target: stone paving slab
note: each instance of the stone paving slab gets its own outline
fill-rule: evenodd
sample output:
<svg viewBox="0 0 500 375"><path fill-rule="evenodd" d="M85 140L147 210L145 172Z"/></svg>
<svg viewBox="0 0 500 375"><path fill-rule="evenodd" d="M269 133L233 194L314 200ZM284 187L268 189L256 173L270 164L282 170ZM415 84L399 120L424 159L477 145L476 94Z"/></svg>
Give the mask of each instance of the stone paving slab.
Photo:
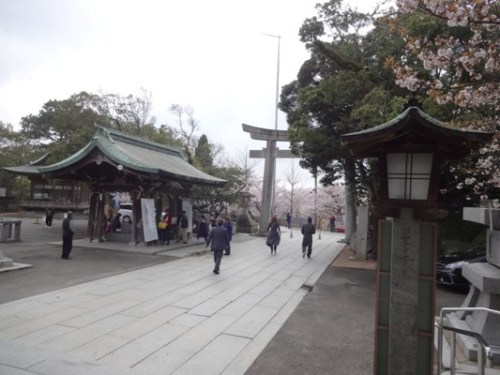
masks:
<svg viewBox="0 0 500 375"><path fill-rule="evenodd" d="M291 239L284 234L276 256L271 255L262 238L256 237L243 242L235 242L232 247L232 255L223 257L220 276L212 274L213 256L208 252L97 280L11 302L0 305L0 374L48 375L67 374L196 374L243 374L265 347L298 305L326 268L337 256L345 245L337 242L343 235L323 232L321 240L315 240L312 260L301 256L301 235Z"/></svg>

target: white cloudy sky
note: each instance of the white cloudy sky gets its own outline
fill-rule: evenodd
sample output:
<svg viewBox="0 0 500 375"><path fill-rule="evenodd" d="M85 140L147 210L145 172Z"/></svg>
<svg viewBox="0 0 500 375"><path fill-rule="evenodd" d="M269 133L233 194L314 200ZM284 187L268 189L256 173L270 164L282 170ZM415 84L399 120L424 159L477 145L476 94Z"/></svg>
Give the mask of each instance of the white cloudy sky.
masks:
<svg viewBox="0 0 500 375"><path fill-rule="evenodd" d="M265 143L251 140L249 135L241 130L241 123L267 128L274 128L278 40L261 34L267 33L281 36L279 86L295 79L298 70L308 55L297 34L303 20L316 14L315 7L318 0L92 0L0 0L0 43L1 47L0 70L0 121L11 124L17 129L22 116L38 113L44 103L51 99L62 100L81 91L140 95L140 89L145 88L152 93L154 115L158 118L158 123L173 123L168 112L169 106L174 103L192 107L201 127L200 134L205 133L210 141L224 145L227 154L232 155L245 150L263 148ZM278 164L277 179L284 179L294 162L282 159ZM278 118L278 129L287 129L284 115L280 112ZM373 4L376 0L365 0L358 3ZM287 143L280 143L279 148L288 148Z"/></svg>

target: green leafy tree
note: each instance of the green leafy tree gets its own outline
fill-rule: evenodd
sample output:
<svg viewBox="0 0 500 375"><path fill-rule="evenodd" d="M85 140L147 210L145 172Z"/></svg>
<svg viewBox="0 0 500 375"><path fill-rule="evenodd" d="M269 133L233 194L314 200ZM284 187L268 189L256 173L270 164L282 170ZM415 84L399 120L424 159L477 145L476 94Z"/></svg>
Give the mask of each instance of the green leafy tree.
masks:
<svg viewBox="0 0 500 375"><path fill-rule="evenodd" d="M208 174L218 177L227 181L224 187L216 188L198 186L193 189L193 201L196 202L193 207L197 212L208 214L212 217L216 217L221 213L227 214L230 206L234 205L239 203L239 195L248 185L248 177L250 172L240 166L236 163L228 162L224 157L219 164L214 162L222 151L220 146L215 145L209 141L206 135L202 135L198 140L197 146L194 151L194 164Z"/></svg>
<svg viewBox="0 0 500 375"><path fill-rule="evenodd" d="M0 167L10 167L29 163L41 156L40 151L36 151L29 142L20 132L16 132L10 124L6 124L0 121ZM7 195L13 195L23 198L28 192L29 187L26 179L21 178L5 171L0 170L0 187L7 188Z"/></svg>
<svg viewBox="0 0 500 375"><path fill-rule="evenodd" d="M387 21L388 17L377 17L377 13L367 14L358 12L348 7L344 7L341 0L332 0L322 4L317 4L318 15L304 22L299 32L302 41L310 52L310 58L304 62L298 73L297 79L284 87L281 94L280 109L286 112L292 151L302 157L301 166L307 168L313 176L318 176L323 185L329 185L343 176L347 184L349 217L355 219L356 187L361 178L368 179L372 176L367 168L369 165L354 160L341 141L341 135L367 128L383 123L401 112L406 92L395 85L390 67L383 65L388 55L395 53L403 53L398 48L405 43ZM367 27L372 27L371 31L366 32ZM372 199L376 189L372 189Z"/></svg>
<svg viewBox="0 0 500 375"><path fill-rule="evenodd" d="M45 103L37 115L31 114L21 119L22 135L36 147L43 148L50 152L49 162L58 161L76 152L89 142L96 132L95 125L112 128L153 140L154 141L179 147L183 145L182 138L174 128L168 125L155 126L156 118L151 114L152 102L151 95L144 89L142 96L138 97L133 95L105 94L100 95L84 92L75 94L64 100L51 100Z"/></svg>
<svg viewBox="0 0 500 375"><path fill-rule="evenodd" d="M98 98L97 96L83 92L73 95L69 98L65 100L50 100L44 104L38 115L29 115L21 119L22 132L23 136L32 142L34 146L47 147L51 154L50 161L58 161L77 151L90 141L95 132L94 124L106 124L106 119L97 112L93 105Z"/></svg>
<svg viewBox="0 0 500 375"><path fill-rule="evenodd" d="M207 136L204 134L198 139L198 143L194 153L194 156L198 165L203 169L209 168L213 166L213 150L214 146L209 143Z"/></svg>

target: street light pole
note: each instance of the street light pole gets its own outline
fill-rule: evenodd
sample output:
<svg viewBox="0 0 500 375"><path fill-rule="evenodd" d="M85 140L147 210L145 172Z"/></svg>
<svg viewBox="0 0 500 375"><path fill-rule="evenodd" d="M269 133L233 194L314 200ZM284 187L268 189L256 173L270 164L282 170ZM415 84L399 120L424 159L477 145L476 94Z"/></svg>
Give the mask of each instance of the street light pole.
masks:
<svg viewBox="0 0 500 375"><path fill-rule="evenodd" d="M292 224L293 216L293 207L294 189L294 184L292 181L291 188L291 200L290 217L291 217L290 222L290 238L294 237L293 236Z"/></svg>
<svg viewBox="0 0 500 375"><path fill-rule="evenodd" d="M317 197L317 191L318 193L317 186L317 169L316 169L314 177L314 200L315 218L315 223L317 227L318 225L318 216Z"/></svg>
<svg viewBox="0 0 500 375"><path fill-rule="evenodd" d="M280 62L280 46L281 36L272 34L264 33L260 33L266 36L275 38L278 40L277 51L277 67L276 82L275 105L275 133L277 138L278 122L278 115L279 93L279 84ZM272 178L271 185L272 183L271 205L271 210L274 214L275 194L275 190L276 168L276 162L274 161L273 165L274 169L272 173ZM276 155L271 156L276 160Z"/></svg>

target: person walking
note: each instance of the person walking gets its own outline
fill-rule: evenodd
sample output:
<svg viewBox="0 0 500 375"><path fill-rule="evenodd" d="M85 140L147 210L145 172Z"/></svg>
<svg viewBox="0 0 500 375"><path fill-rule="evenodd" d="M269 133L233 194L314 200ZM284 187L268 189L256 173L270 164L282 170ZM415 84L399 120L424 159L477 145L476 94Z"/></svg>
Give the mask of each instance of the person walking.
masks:
<svg viewBox="0 0 500 375"><path fill-rule="evenodd" d="M287 212L286 216L287 228L290 229L291 227L291 222L292 218L290 212Z"/></svg>
<svg viewBox="0 0 500 375"><path fill-rule="evenodd" d="M45 211L45 220L46 226L47 228L51 228L54 215L54 211L51 207L47 207Z"/></svg>
<svg viewBox="0 0 500 375"><path fill-rule="evenodd" d="M122 231L122 227L121 222L122 221L121 216L122 216L121 213L117 213L110 223L112 232L120 232Z"/></svg>
<svg viewBox="0 0 500 375"><path fill-rule="evenodd" d="M170 235L170 229L172 222L172 217L170 213L169 209L165 209L164 213L162 213L160 221L158 224L159 241L160 245L169 245Z"/></svg>
<svg viewBox="0 0 500 375"><path fill-rule="evenodd" d="M209 234L209 226L205 216L202 215L199 222L197 232L197 239L198 241L200 237L203 238L205 242L207 242Z"/></svg>
<svg viewBox="0 0 500 375"><path fill-rule="evenodd" d="M304 258L306 254L306 249L307 251L307 257L310 258L312 253L313 235L315 234L316 230L315 226L312 223L312 219L313 218L309 217L307 219L307 223L303 224L302 228L301 229L301 233L303 234L302 249L302 257Z"/></svg>
<svg viewBox="0 0 500 375"><path fill-rule="evenodd" d="M170 239L172 226L173 217L172 214L168 208L165 210L163 219L166 224L165 231L164 229L163 236L163 243L167 245L171 244L170 243Z"/></svg>
<svg viewBox="0 0 500 375"><path fill-rule="evenodd" d="M270 223L269 224L267 230L268 234L266 242L266 244L270 247L271 251L271 255L276 255L277 246L278 246L280 242L281 232L279 224L277 220L276 216L273 216Z"/></svg>
<svg viewBox="0 0 500 375"><path fill-rule="evenodd" d="M72 250L73 236L75 231L73 226L72 219L73 215L72 211L68 211L65 216L62 223L63 238L62 249L62 253L61 258L66 259L71 259L70 254Z"/></svg>
<svg viewBox="0 0 500 375"><path fill-rule="evenodd" d="M335 232L335 227L336 219L335 215L332 215L330 218L330 230L331 232Z"/></svg>
<svg viewBox="0 0 500 375"><path fill-rule="evenodd" d="M188 218L186 213L187 212L183 210L181 215L179 225L180 223L179 230L179 240L180 240L185 244L187 244L187 231L189 224Z"/></svg>
<svg viewBox="0 0 500 375"><path fill-rule="evenodd" d="M213 251L215 266L212 273L219 274L220 270L221 258L222 260L224 250L226 249L229 244L229 236L227 230L223 226L223 220L218 220L216 227L212 229L209 235L206 245L207 249L210 244L212 253Z"/></svg>
<svg viewBox="0 0 500 375"><path fill-rule="evenodd" d="M233 227L229 217L226 217L224 221L223 226L227 231L229 240L227 248L226 247L224 255L230 255L231 251L231 244L233 232Z"/></svg>

